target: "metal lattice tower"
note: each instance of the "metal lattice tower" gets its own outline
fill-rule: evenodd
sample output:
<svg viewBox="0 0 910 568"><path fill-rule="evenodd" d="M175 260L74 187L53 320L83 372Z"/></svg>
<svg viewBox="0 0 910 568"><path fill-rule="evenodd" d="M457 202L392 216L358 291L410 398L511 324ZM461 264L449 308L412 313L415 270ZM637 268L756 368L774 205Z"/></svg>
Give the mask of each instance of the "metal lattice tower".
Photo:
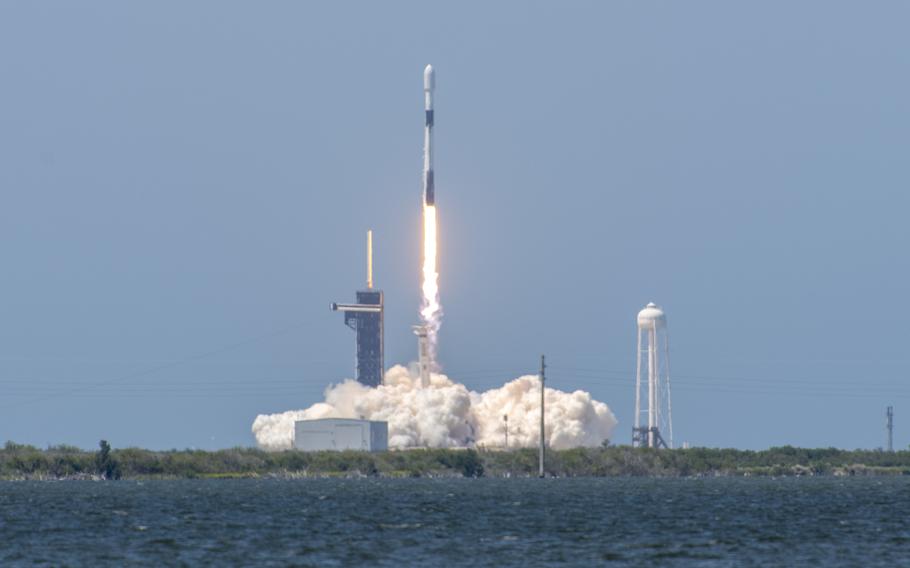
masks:
<svg viewBox="0 0 910 568"><path fill-rule="evenodd" d="M669 350L666 317L662 309L652 302L638 313L637 322L638 331L637 348L635 409L633 432L633 446L638 447L662 448L673 447L672 411L669 368ZM641 426L643 414L646 418L646 426ZM644 408L642 404L643 390L646 397ZM663 436L668 435L669 443Z"/></svg>

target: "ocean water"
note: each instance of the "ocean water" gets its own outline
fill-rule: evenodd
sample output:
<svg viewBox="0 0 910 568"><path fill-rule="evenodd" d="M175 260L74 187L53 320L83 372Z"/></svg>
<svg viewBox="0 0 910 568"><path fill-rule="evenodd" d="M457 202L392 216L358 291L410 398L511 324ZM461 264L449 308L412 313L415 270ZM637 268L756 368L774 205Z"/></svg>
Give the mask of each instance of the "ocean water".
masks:
<svg viewBox="0 0 910 568"><path fill-rule="evenodd" d="M399 566L403 565L496 566L628 565L633 566L910 566L910 479L902 478L712 478L708 479L376 479L4 482L0 483L0 565L114 565Z"/></svg>

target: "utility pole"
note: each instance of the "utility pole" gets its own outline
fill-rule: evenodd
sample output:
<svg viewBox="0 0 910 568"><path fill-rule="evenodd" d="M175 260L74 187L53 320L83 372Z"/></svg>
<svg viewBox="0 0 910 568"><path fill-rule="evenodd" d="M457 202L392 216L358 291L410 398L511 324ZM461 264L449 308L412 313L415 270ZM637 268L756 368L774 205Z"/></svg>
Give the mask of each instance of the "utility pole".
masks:
<svg viewBox="0 0 910 568"><path fill-rule="evenodd" d="M544 413L545 407L545 364L545 356L541 354L540 379L540 390L541 394L540 409L540 432L539 455L539 477L544 479L545 475L544 467L545 459L545 417Z"/></svg>
<svg viewBox="0 0 910 568"><path fill-rule="evenodd" d="M508 415L504 413L503 417L505 433L505 447L507 450L509 446L508 439Z"/></svg>
<svg viewBox="0 0 910 568"><path fill-rule="evenodd" d="M893 406L888 406L886 411L887 423L886 421L887 433L887 452L893 452Z"/></svg>

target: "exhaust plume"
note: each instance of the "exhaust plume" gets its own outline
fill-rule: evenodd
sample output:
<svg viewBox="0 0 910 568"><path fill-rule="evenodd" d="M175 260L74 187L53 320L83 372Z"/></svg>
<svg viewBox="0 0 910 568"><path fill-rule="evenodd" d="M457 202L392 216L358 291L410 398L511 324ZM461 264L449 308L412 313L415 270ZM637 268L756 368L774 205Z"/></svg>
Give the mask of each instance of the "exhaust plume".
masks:
<svg viewBox="0 0 910 568"><path fill-rule="evenodd" d="M437 262L437 239L436 208L432 205L424 205L424 232L422 282L422 298L420 311L421 319L427 331L429 342L431 367L434 371L439 369L436 364L437 336L441 323L442 310L439 297Z"/></svg>
<svg viewBox="0 0 910 568"><path fill-rule="evenodd" d="M539 443L540 379L534 375L522 376L494 389L477 393L439 373L432 373L430 387L420 388L420 378L399 364L387 371L382 385L372 388L349 379L325 390L325 400L306 409L257 416L251 428L258 445L266 450L280 450L293 448L294 421L324 418L358 418L389 422L389 448L503 447L507 423L509 447L533 447ZM582 446L597 446L610 437L617 420L607 405L593 399L589 393L579 390L571 393L545 388L546 441L550 448L561 449Z"/></svg>

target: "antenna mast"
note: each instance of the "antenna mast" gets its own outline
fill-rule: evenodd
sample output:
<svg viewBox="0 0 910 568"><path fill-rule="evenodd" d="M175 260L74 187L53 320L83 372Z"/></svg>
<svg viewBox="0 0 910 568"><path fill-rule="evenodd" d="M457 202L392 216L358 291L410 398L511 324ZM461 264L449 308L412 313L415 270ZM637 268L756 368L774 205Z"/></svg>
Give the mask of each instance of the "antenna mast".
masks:
<svg viewBox="0 0 910 568"><path fill-rule="evenodd" d="M893 452L893 406L888 406L886 411L887 423L886 421L887 433L887 452Z"/></svg>

